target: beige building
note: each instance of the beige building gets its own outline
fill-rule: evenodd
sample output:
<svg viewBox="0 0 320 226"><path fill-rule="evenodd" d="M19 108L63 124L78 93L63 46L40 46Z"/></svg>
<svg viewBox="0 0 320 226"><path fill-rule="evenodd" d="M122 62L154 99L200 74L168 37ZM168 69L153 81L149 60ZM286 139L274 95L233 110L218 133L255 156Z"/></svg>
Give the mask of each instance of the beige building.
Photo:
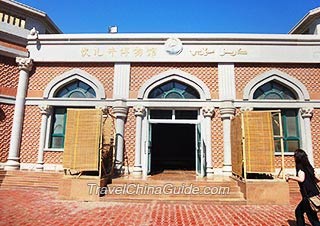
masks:
<svg viewBox="0 0 320 226"><path fill-rule="evenodd" d="M116 167L131 173L146 175L168 169L193 170L196 175L209 176L215 174L231 175L231 150L230 131L231 119L236 113L246 110L281 110L282 115L285 159L286 168L294 169L293 152L298 147L305 149L315 167L320 168L319 132L320 120L320 67L319 8L312 10L287 34L122 34L118 33L98 34L61 34L46 15L28 7L9 1L4 2L40 16L40 20L45 27L32 29L27 39L27 52L22 43L3 42L8 49L1 50L0 105L1 140L0 153L2 165L7 169L16 169L61 170L64 147L66 108L111 108L114 115L116 131L119 136L117 140ZM279 148L276 141L275 157L278 169L281 163ZM55 34L43 34L45 30ZM16 65L14 61L14 56L18 56Z"/></svg>

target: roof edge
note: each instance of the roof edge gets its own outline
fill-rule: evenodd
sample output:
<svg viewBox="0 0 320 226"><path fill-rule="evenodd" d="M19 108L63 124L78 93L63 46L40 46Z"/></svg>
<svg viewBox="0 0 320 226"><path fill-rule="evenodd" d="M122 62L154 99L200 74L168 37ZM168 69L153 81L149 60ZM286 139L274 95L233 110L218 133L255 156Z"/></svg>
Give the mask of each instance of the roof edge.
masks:
<svg viewBox="0 0 320 226"><path fill-rule="evenodd" d="M318 7L311 10L295 25L288 33L289 34L297 34L297 33L302 31L313 19L318 13L320 17L320 7Z"/></svg>
<svg viewBox="0 0 320 226"><path fill-rule="evenodd" d="M26 11L30 13L35 14L39 16L44 18L45 22L51 28L57 31L57 33L61 34L63 33L60 29L53 21L48 15L48 14L42 11L32 7L16 1L12 0L0 0L3 2L7 4L12 5L16 7Z"/></svg>

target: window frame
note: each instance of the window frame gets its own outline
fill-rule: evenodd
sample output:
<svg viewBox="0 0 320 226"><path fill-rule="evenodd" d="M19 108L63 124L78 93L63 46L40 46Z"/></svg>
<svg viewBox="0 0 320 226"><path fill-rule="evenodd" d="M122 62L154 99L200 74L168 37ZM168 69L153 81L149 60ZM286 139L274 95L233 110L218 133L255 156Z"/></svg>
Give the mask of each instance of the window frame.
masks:
<svg viewBox="0 0 320 226"><path fill-rule="evenodd" d="M298 148L301 148L301 131L300 127L301 123L299 118L299 109L297 108L278 108L281 112L281 117L283 133L282 136L283 137L284 153L289 155L293 154L293 151L289 151L288 144L289 141L298 141ZM254 100L265 100L270 101L277 100L275 101L282 100L289 100L294 101L297 99L297 95L293 93L291 89L283 84L276 81L270 81L266 83L261 86L257 88L253 94ZM296 136L288 136L287 114L285 113L289 111L295 111L295 116ZM265 98L271 93L273 93L279 96L279 99L271 99ZM295 99L285 98L287 96L283 95L287 91L295 96ZM269 83L270 83L271 90L269 90L262 92L262 86L264 86L268 84ZM277 155L281 154L281 151L279 151L275 150L275 154ZM278 90L274 87L275 84L280 87L282 88ZM256 92L260 92L260 96L255 96ZM270 109L258 109L261 110L269 110L273 108L268 108ZM274 138L274 141L279 140L279 138ZM275 144L276 146L276 141Z"/></svg>
<svg viewBox="0 0 320 226"><path fill-rule="evenodd" d="M301 148L301 135L300 126L299 113L299 109L289 108L287 109L281 109L281 113L283 128L283 133L284 151L286 153L293 153L293 151L289 151L288 148L288 141L298 141L298 148ZM296 131L297 135L295 136L289 136L288 133L287 119L287 115L282 113L284 112L282 111L288 111L290 110L294 110L296 114L295 119Z"/></svg>
<svg viewBox="0 0 320 226"><path fill-rule="evenodd" d="M48 147L50 149L62 150L64 149L65 133L66 129L66 125L67 109L69 107L59 106L54 106L53 109L51 117L49 137L48 142L49 140ZM54 118L56 114L57 109L63 109L64 111L63 116L64 114L63 121L63 132L61 133L54 134L53 132L54 122ZM52 138L55 137L62 137L62 147L52 147Z"/></svg>
<svg viewBox="0 0 320 226"><path fill-rule="evenodd" d="M185 83L174 79L160 84L153 88L148 94L148 99L190 99L194 100L201 99L201 96L199 92L193 87L188 84ZM175 98L167 97L174 93L177 94L178 98ZM155 97L150 96L154 96L154 94L152 94L158 90L162 92ZM164 87L168 85L173 87L169 90L165 90ZM189 98L184 95L187 94L194 97L193 98ZM185 87L184 89L180 89L179 86L183 86ZM188 90L190 90L193 92L188 92Z"/></svg>

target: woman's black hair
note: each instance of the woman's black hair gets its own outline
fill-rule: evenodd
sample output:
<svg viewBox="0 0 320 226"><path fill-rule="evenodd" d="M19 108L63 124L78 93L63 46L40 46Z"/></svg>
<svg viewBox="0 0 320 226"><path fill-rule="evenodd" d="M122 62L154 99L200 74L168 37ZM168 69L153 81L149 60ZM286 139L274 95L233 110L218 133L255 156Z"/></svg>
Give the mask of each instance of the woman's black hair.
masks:
<svg viewBox="0 0 320 226"><path fill-rule="evenodd" d="M305 151L301 149L298 149L294 152L294 156L296 167L297 174L298 173L300 169L306 173L308 172L311 176L315 177L314 170L314 169L310 163L308 159L308 157Z"/></svg>

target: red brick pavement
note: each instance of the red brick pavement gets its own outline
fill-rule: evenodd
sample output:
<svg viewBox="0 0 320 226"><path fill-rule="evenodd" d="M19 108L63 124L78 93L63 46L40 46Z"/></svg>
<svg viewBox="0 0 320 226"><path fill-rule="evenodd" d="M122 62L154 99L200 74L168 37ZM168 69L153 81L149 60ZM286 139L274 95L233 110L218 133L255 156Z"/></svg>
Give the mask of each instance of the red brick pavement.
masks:
<svg viewBox="0 0 320 226"><path fill-rule="evenodd" d="M291 204L286 206L276 205L218 205L211 203L181 203L161 202L157 201L132 203L128 202L89 202L63 201L57 199L57 192L32 189L28 190L16 189L0 189L0 225L107 225L138 225L143 226L152 225L156 226L161 225L243 225L266 225L270 226L277 225L294 225L294 209L300 198L298 195L291 195Z"/></svg>

